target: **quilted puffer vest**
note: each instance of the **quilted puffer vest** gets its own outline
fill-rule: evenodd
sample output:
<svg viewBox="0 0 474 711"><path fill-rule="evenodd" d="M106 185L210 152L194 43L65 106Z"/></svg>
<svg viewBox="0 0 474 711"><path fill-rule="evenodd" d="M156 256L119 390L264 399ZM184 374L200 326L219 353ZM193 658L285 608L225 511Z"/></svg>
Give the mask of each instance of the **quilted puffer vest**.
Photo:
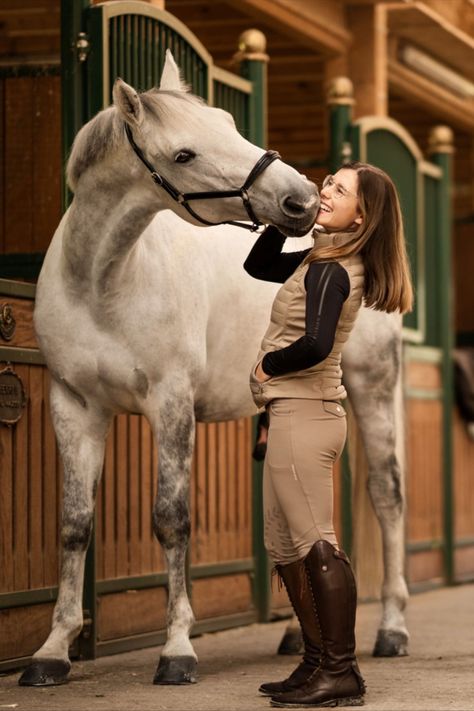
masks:
<svg viewBox="0 0 474 711"><path fill-rule="evenodd" d="M336 330L334 344L331 352L326 359L310 368L273 377L263 383L259 383L254 375L255 369L266 353L286 347L305 334L306 293L305 278L309 265L301 264L282 286L274 299L269 326L264 336L258 356L250 375L250 386L256 405L262 410L267 403L276 398L294 398L332 400L339 400L346 397L346 391L342 383L341 352L353 326L362 301L364 285L364 269L361 255L356 255L346 258L340 259L339 263L347 270L350 282L350 293L344 303ZM318 247L330 245L338 246L352 239L351 233L320 234L316 238Z"/></svg>

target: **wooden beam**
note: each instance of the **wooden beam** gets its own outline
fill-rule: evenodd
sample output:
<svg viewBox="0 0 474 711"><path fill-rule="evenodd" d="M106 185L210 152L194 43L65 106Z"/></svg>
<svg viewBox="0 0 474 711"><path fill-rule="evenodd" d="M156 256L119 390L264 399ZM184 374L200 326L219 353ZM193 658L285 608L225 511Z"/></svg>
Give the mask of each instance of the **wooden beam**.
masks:
<svg viewBox="0 0 474 711"><path fill-rule="evenodd" d="M388 17L388 28L390 33L409 42L426 51L470 79L474 81L474 38L466 32L462 31L423 3L419 2L413 2L408 5L404 3L393 3L386 6Z"/></svg>
<svg viewBox="0 0 474 711"><path fill-rule="evenodd" d="M325 55L341 54L346 52L352 40L352 34L341 23L323 21L328 14L324 10L324 4L327 11L328 5L320 0L314 0L311 4L311 17L296 4L288 4L282 0L226 0L229 4L241 11L247 12L251 16L253 21L260 20L268 26L306 46L318 51Z"/></svg>
<svg viewBox="0 0 474 711"><path fill-rule="evenodd" d="M386 12L384 7L379 5L373 6L366 5L350 7L348 11L350 25L354 35L354 40L348 55L348 63L349 75L354 85L354 97L355 101L354 112L355 117L371 115L386 116L388 111L387 100L387 41Z"/></svg>
<svg viewBox="0 0 474 711"><path fill-rule="evenodd" d="M459 128L464 131L474 131L474 111L471 101L462 99L431 81L411 71L392 58L388 60L388 81L390 89L413 103L420 105L424 111L429 112L435 117L446 122L453 128Z"/></svg>

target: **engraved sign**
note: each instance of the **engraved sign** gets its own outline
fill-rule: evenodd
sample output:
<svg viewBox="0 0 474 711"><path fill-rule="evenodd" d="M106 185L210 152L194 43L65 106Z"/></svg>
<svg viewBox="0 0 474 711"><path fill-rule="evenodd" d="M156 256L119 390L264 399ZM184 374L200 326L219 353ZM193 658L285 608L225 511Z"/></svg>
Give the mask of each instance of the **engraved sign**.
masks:
<svg viewBox="0 0 474 711"><path fill-rule="evenodd" d="M0 422L5 425L12 425L19 421L22 415L26 402L26 396L21 378L16 374L10 366L8 366L0 371Z"/></svg>

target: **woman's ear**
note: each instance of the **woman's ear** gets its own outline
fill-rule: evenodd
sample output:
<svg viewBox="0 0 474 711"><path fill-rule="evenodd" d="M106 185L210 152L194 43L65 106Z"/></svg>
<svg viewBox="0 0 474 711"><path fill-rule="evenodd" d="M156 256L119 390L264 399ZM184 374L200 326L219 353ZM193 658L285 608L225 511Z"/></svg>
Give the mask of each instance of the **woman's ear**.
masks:
<svg viewBox="0 0 474 711"><path fill-rule="evenodd" d="M359 225L361 225L363 221L363 217L362 215L358 215L355 219L354 222Z"/></svg>

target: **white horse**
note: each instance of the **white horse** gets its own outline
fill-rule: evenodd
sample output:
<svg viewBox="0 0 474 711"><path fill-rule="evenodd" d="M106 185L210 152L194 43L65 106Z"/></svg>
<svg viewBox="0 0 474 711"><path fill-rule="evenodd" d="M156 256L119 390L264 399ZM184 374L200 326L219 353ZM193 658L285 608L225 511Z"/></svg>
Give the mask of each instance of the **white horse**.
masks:
<svg viewBox="0 0 474 711"><path fill-rule="evenodd" d="M154 678L155 683L188 683L194 681L197 657L188 637L194 619L186 592L184 566L190 527L188 505L189 478L196 420L207 422L238 418L255 412L248 388L248 372L264 329L275 287L248 277L241 266L254 240L243 230L227 225L199 230L181 195L187 191L228 190L253 182L242 195L246 205L232 196L210 201L196 200L193 214L210 223L246 218L276 224L284 232L298 236L308 233L320 203L315 186L288 166L241 138L227 112L209 107L183 90L176 65L168 54L159 89L140 94L119 79L114 86L114 105L100 113L78 133L68 164L68 180L76 195L53 237L38 283L35 313L36 332L52 376L50 399L52 417L64 466L64 488L61 577L51 633L19 680L22 685L63 684L71 667L67 649L81 629L84 562L92 524L95 496L103 465L105 439L113 416L120 412L142 413L148 418L159 446L158 496L153 513L154 532L165 550L169 574L168 637ZM406 632L400 612L384 624L391 632ZM168 192L153 183L148 170L155 170L167 177ZM395 606L399 610L406 594L398 585ZM393 334L383 335L384 342L393 342ZM260 175L251 169L257 163Z"/></svg>

